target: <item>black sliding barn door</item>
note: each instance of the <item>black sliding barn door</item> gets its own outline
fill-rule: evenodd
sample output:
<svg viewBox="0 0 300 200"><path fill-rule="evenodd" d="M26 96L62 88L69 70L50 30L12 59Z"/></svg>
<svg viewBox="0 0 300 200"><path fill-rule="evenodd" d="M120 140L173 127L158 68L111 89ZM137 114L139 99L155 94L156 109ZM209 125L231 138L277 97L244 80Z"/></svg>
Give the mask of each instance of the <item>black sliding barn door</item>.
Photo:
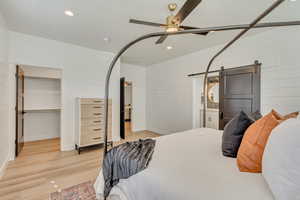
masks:
<svg viewBox="0 0 300 200"><path fill-rule="evenodd" d="M15 145L16 143L15 153L16 157L18 156L22 149L24 145L24 113L25 115L24 108L24 73L20 66L17 66L16 71L16 136Z"/></svg>
<svg viewBox="0 0 300 200"><path fill-rule="evenodd" d="M225 126L236 114L242 110L248 113L252 113L260 110L260 64L256 64L252 65L235 68L229 69L222 69L220 73L220 114L219 127L222 131Z"/></svg>
<svg viewBox="0 0 300 200"><path fill-rule="evenodd" d="M125 139L125 78L121 78L120 81L120 137L123 139Z"/></svg>

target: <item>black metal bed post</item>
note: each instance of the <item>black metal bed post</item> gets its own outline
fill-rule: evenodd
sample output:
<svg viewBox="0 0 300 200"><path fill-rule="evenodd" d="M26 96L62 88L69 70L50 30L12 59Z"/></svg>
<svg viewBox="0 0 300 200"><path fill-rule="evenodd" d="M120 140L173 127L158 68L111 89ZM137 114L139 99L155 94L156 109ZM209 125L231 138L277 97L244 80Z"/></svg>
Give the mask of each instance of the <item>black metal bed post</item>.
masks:
<svg viewBox="0 0 300 200"><path fill-rule="evenodd" d="M217 57L221 55L221 54L238 40L251 29L260 21L270 13L282 3L286 0L278 0L275 2L259 16L251 23L249 27L243 30L235 37L224 47L219 51L215 54L209 62L205 73L204 80L203 89L204 93L203 106L203 127L206 127L206 105L207 101L206 97L207 89L207 84L208 74L211 66Z"/></svg>
<svg viewBox="0 0 300 200"><path fill-rule="evenodd" d="M104 158L107 152L107 141L108 119L108 105L109 91L110 77L113 69L118 60L125 51L133 45L138 42L149 38L162 36L165 35L179 35L197 33L203 33L213 31L218 31L237 30L244 29L257 28L278 27L289 26L293 26L300 25L300 21L291 21L287 22L278 22L254 24L233 25L227 26L212 27L206 28L186 30L171 33L169 32L160 32L148 34L140 37L124 46L114 57L110 65L106 76L105 95L105 127L104 146L105 144L104 151ZM211 66L215 58L210 62L210 63L206 72L206 76ZM277 6L284 1L285 0L281 0L276 2ZM270 11L274 9L274 5L269 9ZM222 50L220 54L228 48L228 47L223 50ZM215 56L216 57L219 55Z"/></svg>
<svg viewBox="0 0 300 200"><path fill-rule="evenodd" d="M105 127L104 146L105 144L104 151L104 157L106 156L107 150L107 143L108 121L108 107L109 91L110 77L113 69L118 60L123 53L129 48L136 43L140 41L148 38L157 37L165 35L177 35L197 33L203 33L213 31L220 31L233 30L246 29L239 34L236 38L229 43L217 54L213 58L210 62L205 73L204 90L206 95L207 74L209 73L209 70L214 60L224 51L249 30L252 28L280 27L285 26L291 26L300 25L300 21L280 22L268 23L264 23L256 25L259 20L257 22L249 25L236 25L228 26L214 27L198 29L186 30L176 32L172 33L164 32L153 33L142 36L135 40L129 43L120 50L114 57L109 67L106 78L105 93ZM265 16L285 0L279 0L269 9L261 16L262 18ZM205 108L203 114L205 121L206 113L206 109ZM206 103L204 107L206 108ZM105 200L107 199L104 197ZM203 100L206 101L206 99Z"/></svg>

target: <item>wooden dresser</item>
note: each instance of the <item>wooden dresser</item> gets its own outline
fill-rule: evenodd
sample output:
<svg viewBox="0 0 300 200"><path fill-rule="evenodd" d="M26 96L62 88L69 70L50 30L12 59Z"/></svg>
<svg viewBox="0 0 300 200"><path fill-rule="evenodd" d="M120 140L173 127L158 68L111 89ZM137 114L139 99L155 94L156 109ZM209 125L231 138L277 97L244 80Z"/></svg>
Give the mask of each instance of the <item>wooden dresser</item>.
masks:
<svg viewBox="0 0 300 200"><path fill-rule="evenodd" d="M75 146L79 154L83 148L101 144L105 143L104 142L104 114L105 116L104 109L104 99L92 98L77 98L76 101L76 131L75 129L76 136L75 140L77 144ZM112 142L112 116L111 99L109 102L108 126L108 141Z"/></svg>

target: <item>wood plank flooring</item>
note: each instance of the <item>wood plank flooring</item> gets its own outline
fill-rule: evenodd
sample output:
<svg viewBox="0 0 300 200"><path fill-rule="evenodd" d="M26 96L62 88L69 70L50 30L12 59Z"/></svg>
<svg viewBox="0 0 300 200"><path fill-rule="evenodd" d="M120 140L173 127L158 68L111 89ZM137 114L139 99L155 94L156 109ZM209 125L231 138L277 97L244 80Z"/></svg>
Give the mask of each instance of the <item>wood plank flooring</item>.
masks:
<svg viewBox="0 0 300 200"><path fill-rule="evenodd" d="M59 151L59 139L48 140L26 143L22 152L16 160L10 162L5 172L3 177L0 181L0 200L48 200L50 193L90 180L95 180L98 175L102 162L103 150L101 149L83 151L79 156L76 151L62 152ZM147 131L143 131L134 133L130 132L130 124L127 123L126 128L128 131L126 135L127 139L117 143L122 143L128 141L132 141L140 138L155 137L160 135Z"/></svg>

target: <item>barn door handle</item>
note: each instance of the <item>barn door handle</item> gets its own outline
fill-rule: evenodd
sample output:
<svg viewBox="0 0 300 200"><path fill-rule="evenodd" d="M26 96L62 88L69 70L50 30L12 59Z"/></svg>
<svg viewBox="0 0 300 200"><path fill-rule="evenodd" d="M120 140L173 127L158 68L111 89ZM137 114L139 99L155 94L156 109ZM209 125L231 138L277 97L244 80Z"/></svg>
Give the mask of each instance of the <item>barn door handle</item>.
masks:
<svg viewBox="0 0 300 200"><path fill-rule="evenodd" d="M224 117L224 113L222 112L220 112L220 119L222 120Z"/></svg>

